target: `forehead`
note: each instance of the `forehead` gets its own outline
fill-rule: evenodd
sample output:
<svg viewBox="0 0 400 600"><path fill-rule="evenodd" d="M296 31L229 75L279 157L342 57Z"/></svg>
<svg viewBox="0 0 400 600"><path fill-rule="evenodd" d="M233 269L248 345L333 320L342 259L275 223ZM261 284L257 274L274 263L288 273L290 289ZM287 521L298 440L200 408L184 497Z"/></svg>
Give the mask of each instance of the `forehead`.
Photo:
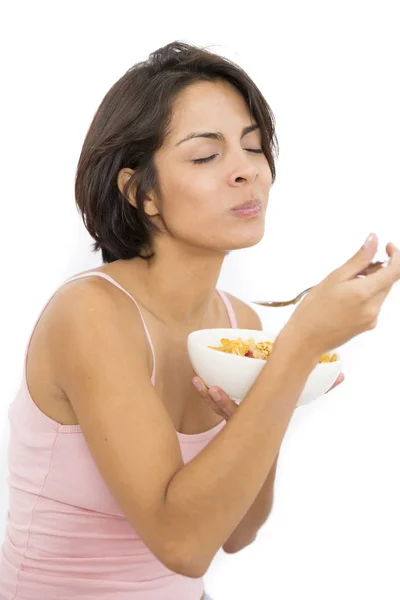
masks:
<svg viewBox="0 0 400 600"><path fill-rule="evenodd" d="M249 109L243 97L238 90L224 80L214 82L197 82L191 85L180 93L173 104L168 140L172 145L184 135L196 130L220 131L234 127L241 131L243 127L252 121Z"/></svg>

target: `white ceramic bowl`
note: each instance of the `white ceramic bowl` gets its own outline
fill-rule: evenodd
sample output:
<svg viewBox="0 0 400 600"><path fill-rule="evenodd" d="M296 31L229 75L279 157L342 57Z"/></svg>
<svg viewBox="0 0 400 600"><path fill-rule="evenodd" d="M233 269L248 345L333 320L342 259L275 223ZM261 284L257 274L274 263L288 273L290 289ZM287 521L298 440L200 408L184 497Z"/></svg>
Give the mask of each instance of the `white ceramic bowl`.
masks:
<svg viewBox="0 0 400 600"><path fill-rule="evenodd" d="M279 332L269 330L250 330L226 328L208 329L193 331L188 337L188 351L193 368L196 374L202 378L207 387L218 386L229 396L238 403L245 397L267 361L225 353L207 347L210 345L219 347L221 338L236 339L240 337L244 339L253 338L255 342L268 341L274 342ZM320 363L311 372L296 406L304 405L323 395L333 384L342 370L342 361L340 355L336 350L332 350L329 355L336 353L338 360L330 363Z"/></svg>

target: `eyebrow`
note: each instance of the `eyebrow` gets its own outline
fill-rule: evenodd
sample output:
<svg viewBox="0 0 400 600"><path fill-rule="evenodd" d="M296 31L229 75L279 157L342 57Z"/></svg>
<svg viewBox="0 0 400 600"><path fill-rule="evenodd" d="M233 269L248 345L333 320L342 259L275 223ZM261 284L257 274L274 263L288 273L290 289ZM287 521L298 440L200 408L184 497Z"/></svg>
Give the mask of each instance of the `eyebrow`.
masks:
<svg viewBox="0 0 400 600"><path fill-rule="evenodd" d="M189 134L175 145L175 147L185 142L195 138L200 138L216 139L220 141L224 141L225 139L224 135L219 132L202 132L198 133L194 132ZM243 128L240 140L246 135L257 129L260 129L259 125L255 124Z"/></svg>

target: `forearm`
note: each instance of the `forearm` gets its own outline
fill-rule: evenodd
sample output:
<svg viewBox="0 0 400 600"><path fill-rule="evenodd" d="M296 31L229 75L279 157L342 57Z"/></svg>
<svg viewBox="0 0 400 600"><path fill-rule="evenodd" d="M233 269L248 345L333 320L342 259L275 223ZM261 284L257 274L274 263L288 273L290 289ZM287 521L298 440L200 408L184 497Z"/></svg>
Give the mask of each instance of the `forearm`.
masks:
<svg viewBox="0 0 400 600"><path fill-rule="evenodd" d="M235 553L251 543L255 538L258 531L266 521L272 509L274 496L274 488L279 452L262 487L255 500L241 521L230 536L226 541L223 546L224 551L228 553Z"/></svg>
<svg viewBox="0 0 400 600"><path fill-rule="evenodd" d="M200 574L206 571L214 555L230 536L256 499L275 460L298 399L309 375L318 362L318 358L299 348L296 341L277 338L274 349L251 390L222 430L201 453L184 466L171 478L165 495L164 518L174 532L174 542L183 548L186 559Z"/></svg>

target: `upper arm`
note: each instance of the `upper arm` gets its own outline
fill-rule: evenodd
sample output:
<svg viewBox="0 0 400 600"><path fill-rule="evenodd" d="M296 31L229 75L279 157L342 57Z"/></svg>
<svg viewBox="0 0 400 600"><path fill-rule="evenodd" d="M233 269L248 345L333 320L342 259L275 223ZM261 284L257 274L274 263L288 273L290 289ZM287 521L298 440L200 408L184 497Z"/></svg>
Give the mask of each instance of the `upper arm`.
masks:
<svg viewBox="0 0 400 600"><path fill-rule="evenodd" d="M56 379L70 401L90 451L103 478L131 525L149 548L169 568L177 570L174 561L181 549L174 546L179 541L169 538L162 519L162 509L168 484L172 477L183 465L182 455L174 426L166 409L151 383L146 357L147 341L139 314L134 304L128 321L125 311L118 310L116 298L97 281L87 279L70 283L58 294L53 306L49 340Z"/></svg>
<svg viewBox="0 0 400 600"><path fill-rule="evenodd" d="M231 302L234 309L236 315L239 328L244 329L249 329L262 330L262 322L258 314L250 305L230 294L225 292Z"/></svg>

